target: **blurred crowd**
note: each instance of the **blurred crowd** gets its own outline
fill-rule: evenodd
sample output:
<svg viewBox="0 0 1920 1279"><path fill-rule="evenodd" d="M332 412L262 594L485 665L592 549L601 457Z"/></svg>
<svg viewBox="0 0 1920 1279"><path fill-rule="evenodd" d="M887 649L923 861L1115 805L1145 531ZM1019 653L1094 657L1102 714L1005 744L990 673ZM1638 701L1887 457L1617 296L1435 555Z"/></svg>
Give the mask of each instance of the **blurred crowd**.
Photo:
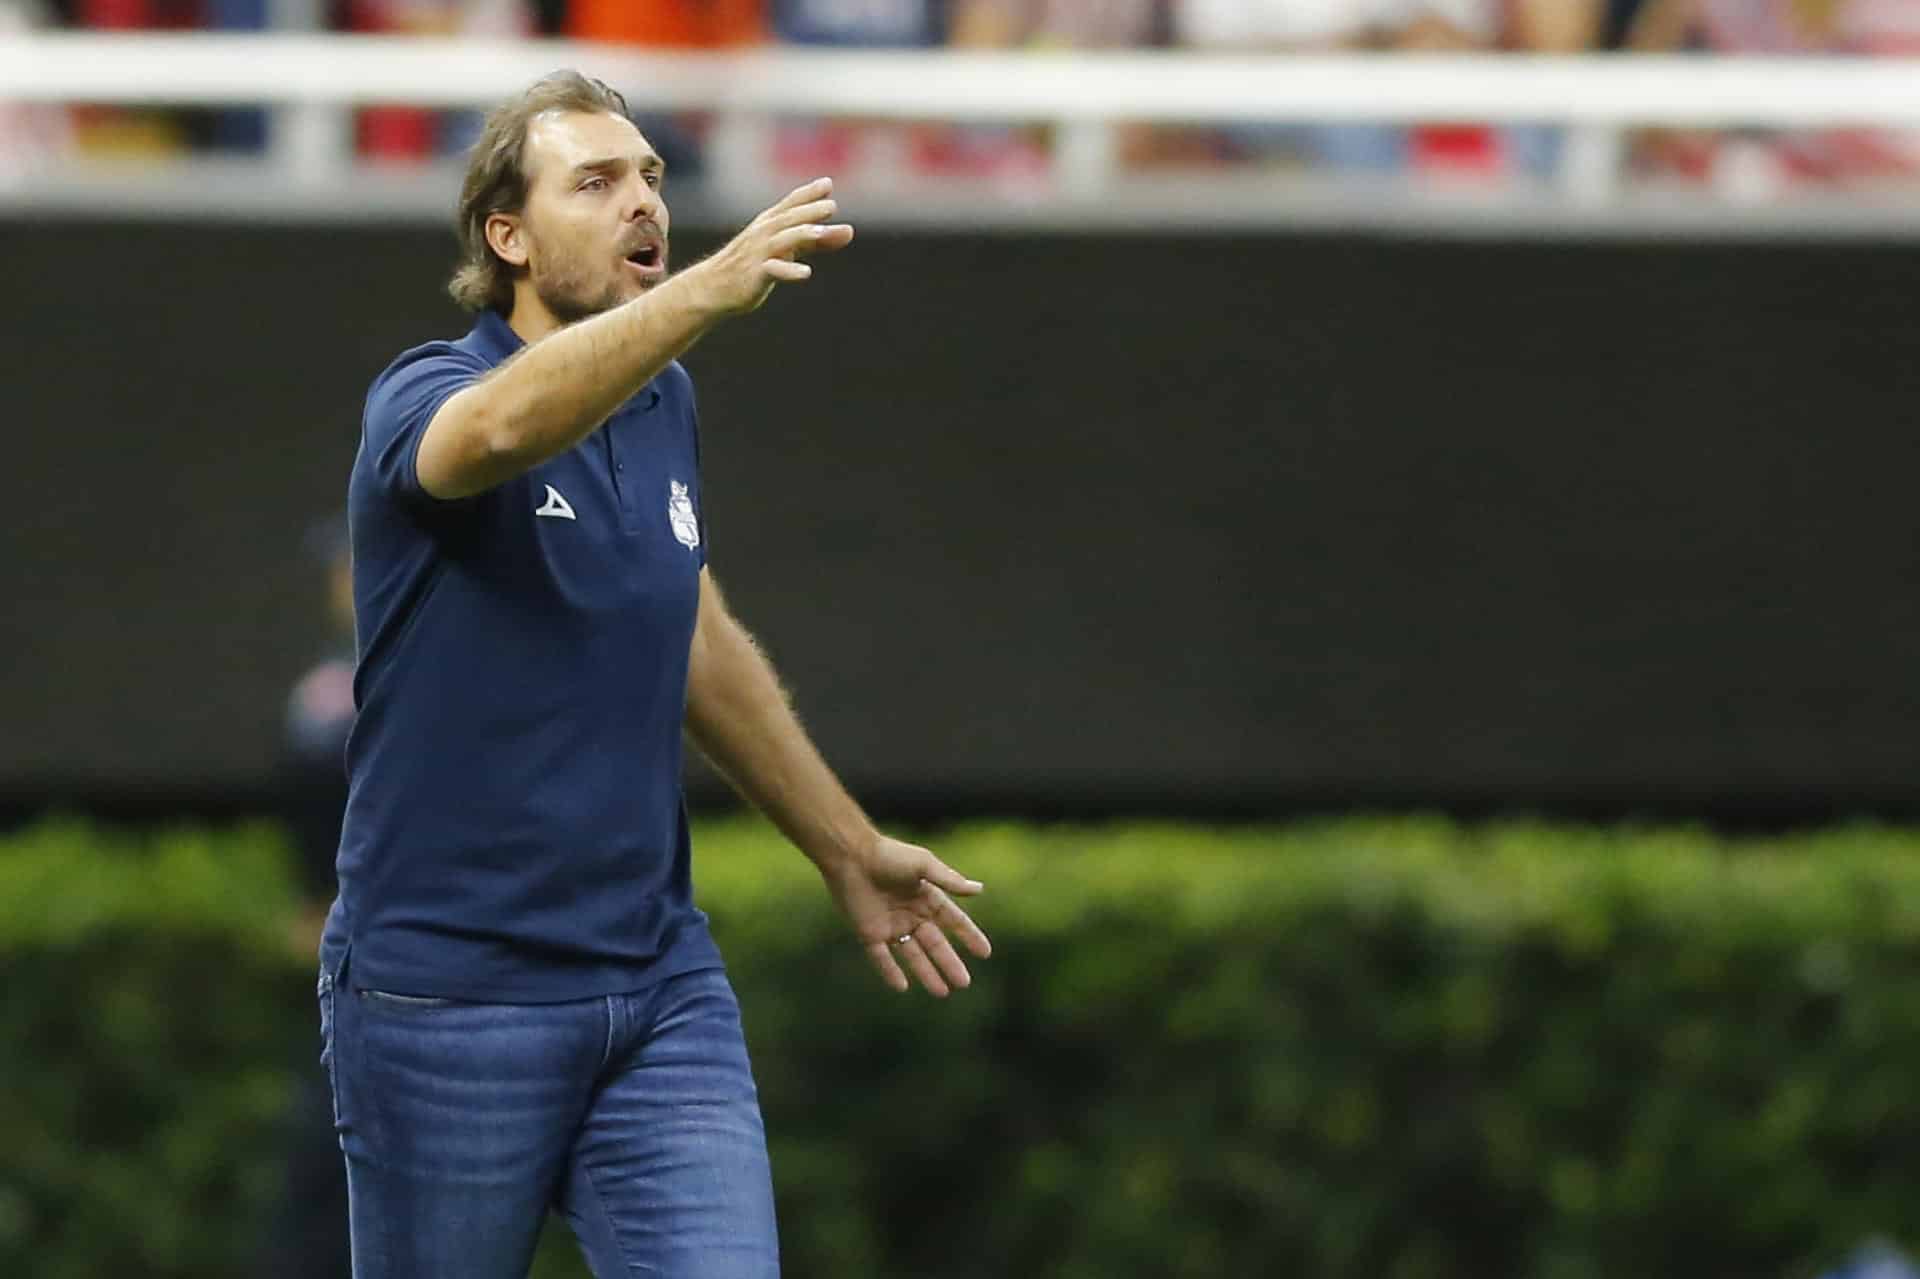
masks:
<svg viewBox="0 0 1920 1279"><path fill-rule="evenodd" d="M98 29L320 30L532 38L558 36L663 49L733 49L769 44L871 48L1044 49L1176 48L1231 51L1666 52L1911 56L1920 52L1920 0L0 0L0 32L40 25ZM1234 169L1297 166L1347 173L1549 174L1556 163L1560 131L1550 128L1320 126L1310 122L1277 122L1271 127L1223 129L1126 128L1122 156L1129 165ZM1911 135L1863 129L1780 134L1648 132L1634 138L1632 160L1641 170L1682 178L1725 178L1730 165L1751 178L1757 164L1772 180L1849 181L1920 175L1920 146ZM1051 162L1047 130L787 121L774 132L775 167L803 172L874 161L919 174L1042 178ZM58 123L82 151L244 150L263 146L266 118L258 111L158 112L73 108ZM477 126L473 114L373 107L357 113L356 147L369 162L415 163L458 153ZM646 122L677 172L700 169L706 122L691 116Z"/></svg>

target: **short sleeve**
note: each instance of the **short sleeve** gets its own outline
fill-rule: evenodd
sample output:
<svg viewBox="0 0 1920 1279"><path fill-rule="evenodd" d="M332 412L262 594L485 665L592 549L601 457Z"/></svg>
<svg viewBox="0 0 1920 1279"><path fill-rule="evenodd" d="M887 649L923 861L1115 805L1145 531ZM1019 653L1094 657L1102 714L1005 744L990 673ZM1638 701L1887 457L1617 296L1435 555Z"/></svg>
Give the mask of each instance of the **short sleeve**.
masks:
<svg viewBox="0 0 1920 1279"><path fill-rule="evenodd" d="M434 344L406 353L377 378L369 391L363 424L366 455L381 491L405 501L434 501L420 486L416 467L419 444L436 412L454 394L478 381L489 369L480 358L448 344Z"/></svg>

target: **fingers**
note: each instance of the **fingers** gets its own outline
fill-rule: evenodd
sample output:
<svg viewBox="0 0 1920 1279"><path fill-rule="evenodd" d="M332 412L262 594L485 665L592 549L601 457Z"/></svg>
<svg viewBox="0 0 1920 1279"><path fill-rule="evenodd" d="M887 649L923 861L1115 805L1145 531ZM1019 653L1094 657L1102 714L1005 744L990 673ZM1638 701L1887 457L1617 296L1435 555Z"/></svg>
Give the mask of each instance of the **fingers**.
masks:
<svg viewBox="0 0 1920 1279"><path fill-rule="evenodd" d="M823 223L838 212L838 203L830 199L811 202L770 216L768 220L770 228L777 231L783 231L806 224Z"/></svg>
<svg viewBox="0 0 1920 1279"><path fill-rule="evenodd" d="M778 258L773 258L765 262L763 268L768 278L785 283L804 281L812 275L812 266Z"/></svg>
<svg viewBox="0 0 1920 1279"><path fill-rule="evenodd" d="M939 999L971 986L971 974L955 943L983 960L992 954L991 943L982 929L955 902L948 891L969 895L982 893L984 885L959 873L923 848L882 838L871 864L861 868L869 878L862 887L881 898L886 913L867 917L860 930L869 938L865 946L869 959L887 986L902 993L915 982ZM882 927L890 929L884 938L872 936Z"/></svg>
<svg viewBox="0 0 1920 1279"><path fill-rule="evenodd" d="M989 938L970 916L937 887L929 886L929 892L934 900L934 921L938 926L955 934L972 954L979 958L989 958L992 950Z"/></svg>
<svg viewBox="0 0 1920 1279"><path fill-rule="evenodd" d="M931 922L920 925L914 932L914 938L947 985L954 989L965 989L971 985L970 973L944 933L937 924Z"/></svg>
<svg viewBox="0 0 1920 1279"><path fill-rule="evenodd" d="M963 875L928 853L927 864L921 871L922 878L938 888L965 896L977 895L983 891L984 885Z"/></svg>
<svg viewBox="0 0 1920 1279"><path fill-rule="evenodd" d="M798 256L844 248L853 239L853 228L845 224L826 224L823 220L838 213L838 206L830 197L834 185L830 178L822 178L798 187L757 216L712 257L694 268L711 283L707 296L721 313L739 315L758 309L777 285L809 280L812 268L794 261Z"/></svg>
<svg viewBox="0 0 1920 1279"><path fill-rule="evenodd" d="M883 942L869 943L865 948L871 962L885 984L897 993L905 993L909 988L908 979L896 961L888 944Z"/></svg>
<svg viewBox="0 0 1920 1279"><path fill-rule="evenodd" d="M893 947L896 958L905 965L922 987L937 998L945 998L950 993L948 985L934 965L919 941L917 933Z"/></svg>
<svg viewBox="0 0 1920 1279"><path fill-rule="evenodd" d="M818 227L813 241L810 247L811 251L832 251L842 249L851 243L855 234L853 226L849 224L829 224Z"/></svg>
<svg viewBox="0 0 1920 1279"><path fill-rule="evenodd" d="M810 224L789 229L773 237L769 242L766 252L769 258L785 258L797 253L836 250L851 242L853 235L853 227L843 224L825 226Z"/></svg>
<svg viewBox="0 0 1920 1279"><path fill-rule="evenodd" d="M829 177L821 177L796 188L766 210L762 217L776 217L803 204L822 200L833 191L833 180Z"/></svg>

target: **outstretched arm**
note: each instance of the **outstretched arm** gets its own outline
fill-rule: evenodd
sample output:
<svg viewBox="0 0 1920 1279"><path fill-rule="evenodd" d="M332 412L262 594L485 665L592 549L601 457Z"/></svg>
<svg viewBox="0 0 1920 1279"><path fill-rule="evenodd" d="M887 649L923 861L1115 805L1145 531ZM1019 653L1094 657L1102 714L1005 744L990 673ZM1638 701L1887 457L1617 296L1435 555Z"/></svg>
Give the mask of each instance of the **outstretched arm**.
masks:
<svg viewBox="0 0 1920 1279"><path fill-rule="evenodd" d="M947 935L949 931L979 958L990 954L989 940L952 898L977 894L983 887L948 866L927 850L882 836L832 773L802 728L770 663L727 609L716 582L703 569L698 617L690 655L686 724L695 743L742 796L759 808L816 866L884 981L895 990L907 990L905 968L936 997L970 984L970 975Z"/></svg>
<svg viewBox="0 0 1920 1279"><path fill-rule="evenodd" d="M839 249L852 240L851 226L826 222L837 210L827 178L797 189L758 216L719 252L638 298L557 331L527 347L483 379L451 396L434 414L418 447L417 470L420 486L434 497L457 498L484 491L575 445L725 316L756 310L776 283L806 280L812 269L794 255Z"/></svg>

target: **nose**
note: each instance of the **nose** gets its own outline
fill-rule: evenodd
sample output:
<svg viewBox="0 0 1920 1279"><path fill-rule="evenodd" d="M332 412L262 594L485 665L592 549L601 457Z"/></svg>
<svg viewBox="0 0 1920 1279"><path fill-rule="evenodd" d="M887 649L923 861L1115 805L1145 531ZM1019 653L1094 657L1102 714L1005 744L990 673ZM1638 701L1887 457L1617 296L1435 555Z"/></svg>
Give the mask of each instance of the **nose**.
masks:
<svg viewBox="0 0 1920 1279"><path fill-rule="evenodd" d="M628 221L646 220L652 218L659 208L659 193L649 184L644 175L636 175L629 186L629 207L627 217Z"/></svg>

